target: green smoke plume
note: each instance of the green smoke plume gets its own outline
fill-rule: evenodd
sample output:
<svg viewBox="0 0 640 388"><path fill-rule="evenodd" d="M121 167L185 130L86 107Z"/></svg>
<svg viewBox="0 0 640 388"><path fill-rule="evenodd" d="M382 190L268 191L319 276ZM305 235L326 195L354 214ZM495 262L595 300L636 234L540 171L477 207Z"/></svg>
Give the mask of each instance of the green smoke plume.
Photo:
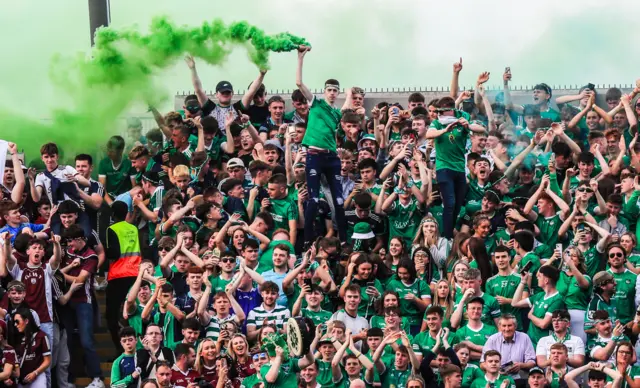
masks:
<svg viewBox="0 0 640 388"><path fill-rule="evenodd" d="M66 93L70 99L70 104L52 112L50 122L38 121L0 109L0 126L3 138L17 143L20 149L24 149L28 160L39 159L39 146L47 142L56 142L63 151L65 159L70 160L77 152L96 152L110 135L120 133L124 125L117 120L135 100L156 105L168 96L162 86L157 84L157 75L188 53L213 65L222 64L235 46L244 46L248 51L250 60L260 69L269 69L269 53L295 50L300 44L309 45L304 39L287 33L267 35L262 30L243 21L227 25L218 19L195 28L175 25L165 18L157 18L152 21L149 33L145 35L133 30L118 31L111 28L102 28L97 31L91 57L54 58L50 76L55 87Z"/></svg>

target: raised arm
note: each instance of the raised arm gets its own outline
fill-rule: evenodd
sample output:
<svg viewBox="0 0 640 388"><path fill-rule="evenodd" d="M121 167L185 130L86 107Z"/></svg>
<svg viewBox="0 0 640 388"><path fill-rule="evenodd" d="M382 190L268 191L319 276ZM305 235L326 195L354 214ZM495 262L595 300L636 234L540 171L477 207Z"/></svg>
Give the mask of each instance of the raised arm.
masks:
<svg viewBox="0 0 640 388"><path fill-rule="evenodd" d="M233 154L235 151L235 146L233 137L231 129L232 124L235 122L235 115L233 111L227 113L225 120L225 131L226 141L221 145L221 149L228 154Z"/></svg>
<svg viewBox="0 0 640 388"><path fill-rule="evenodd" d="M242 259L241 261L241 265L244 270L252 279L254 281L260 286L261 285L265 282L265 280L262 276L252 269L246 266L246 265Z"/></svg>
<svg viewBox="0 0 640 388"><path fill-rule="evenodd" d="M509 179L515 174L516 170L536 146L534 138L532 139L529 145L513 159L512 163L507 168L503 174ZM494 161L495 163L495 158Z"/></svg>
<svg viewBox="0 0 640 388"><path fill-rule="evenodd" d="M192 83L194 88L195 93L201 106L205 104L209 99L204 90L200 79L197 72L194 58L190 55L185 56L185 61L191 72Z"/></svg>
<svg viewBox="0 0 640 388"><path fill-rule="evenodd" d="M631 97L628 95L621 95L621 102L623 105L629 124L629 130L631 134L635 133L637 130L637 126L638 122L630 102L631 102Z"/></svg>
<svg viewBox="0 0 640 388"><path fill-rule="evenodd" d="M525 287L529 282L531 277L531 274L527 272L521 276L521 279L512 299L511 306L518 308L526 308L531 307L528 298L523 300L523 295Z"/></svg>
<svg viewBox="0 0 640 388"><path fill-rule="evenodd" d="M504 103L507 110L513 111L519 114L523 114L523 107L518 105L513 105L511 94L510 95L509 83L511 80L512 76L510 68L506 68L503 77L503 83Z"/></svg>
<svg viewBox="0 0 640 388"><path fill-rule="evenodd" d="M304 97L311 103L313 99L313 95L307 86L303 82L303 78L302 74L304 57L309 50L312 48L301 45L298 48L298 61L296 75L296 84L297 88L301 91Z"/></svg>
<svg viewBox="0 0 640 388"><path fill-rule="evenodd" d="M248 89L243 96L241 100L244 109L248 108L253 98L258 90L262 84L267 71L261 69L258 77L253 81Z"/></svg>
<svg viewBox="0 0 640 388"><path fill-rule="evenodd" d="M23 199L22 197L23 195L26 183L24 173L21 167L22 164L18 157L17 146L15 143L9 142L8 145L8 150L11 155L12 162L14 167L14 175L15 183L13 188L11 191L11 197L12 201L18 204L22 203Z"/></svg>
<svg viewBox="0 0 640 388"><path fill-rule="evenodd" d="M462 57L460 57L460 61L453 64L453 73L450 88L450 96L455 99L457 96L458 91L459 87L459 75L463 67L462 61Z"/></svg>

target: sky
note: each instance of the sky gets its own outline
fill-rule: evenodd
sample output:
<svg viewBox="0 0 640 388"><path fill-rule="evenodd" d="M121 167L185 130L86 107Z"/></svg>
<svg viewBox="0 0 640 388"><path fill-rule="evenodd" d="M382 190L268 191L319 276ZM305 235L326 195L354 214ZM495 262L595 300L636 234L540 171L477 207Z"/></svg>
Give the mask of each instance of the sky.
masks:
<svg viewBox="0 0 640 388"><path fill-rule="evenodd" d="M551 85L632 83L640 75L635 70L640 54L632 45L639 37L634 18L640 10L640 2L628 0L541 0L524 3L507 0L450 0L446 2L397 0L393 2L374 0L293 0L243 1L193 0L182 2L171 0L111 0L112 28L134 28L144 32L154 16L168 16L177 24L195 26L216 17L228 22L246 20L270 33L286 31L306 38L314 47L305 60L305 83L312 87L321 87L326 78L337 78L343 86L356 85L367 88L449 86L452 63L463 57L462 85L472 86L481 70L492 72L491 85L497 85L506 66L511 67L514 85L529 85L544 81ZM0 108L46 118L51 110L65 104L64 92L55 88L50 81L51 61L56 55L64 58L89 54L89 33L88 6L86 0L22 0L3 5L0 15L0 52L4 53L0 66ZM206 89L213 89L219 80L228 80L238 89L244 89L259 74L242 47L237 47L221 67L200 65L198 69ZM296 53L274 53L271 57L272 70L265 77L267 89L294 88ZM192 89L188 71L182 60L156 76L167 92L161 109L169 110L174 93ZM141 103L129 110L135 114L145 111Z"/></svg>

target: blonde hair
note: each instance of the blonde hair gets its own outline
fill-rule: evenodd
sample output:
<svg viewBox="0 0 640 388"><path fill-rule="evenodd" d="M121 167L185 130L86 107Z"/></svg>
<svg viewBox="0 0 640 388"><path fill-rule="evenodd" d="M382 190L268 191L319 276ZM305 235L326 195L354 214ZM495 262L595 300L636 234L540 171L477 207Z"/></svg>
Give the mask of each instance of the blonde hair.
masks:
<svg viewBox="0 0 640 388"><path fill-rule="evenodd" d="M215 349L217 343L210 338L205 338L198 346L197 350L195 363L194 368L198 373L202 374L204 367L204 363L202 359L202 353L204 348L204 344L210 341L213 345Z"/></svg>
<svg viewBox="0 0 640 388"><path fill-rule="evenodd" d="M189 167L188 167L184 165L178 165L174 167L172 176L177 177L182 177L187 176L185 177L190 177L190 172Z"/></svg>
<svg viewBox="0 0 640 388"><path fill-rule="evenodd" d="M454 309L453 305L454 307L450 283L446 279L442 279L436 283L432 306L438 306L440 307L444 305L446 307L444 319L449 321ZM443 298L439 297L437 290L440 283L446 283L448 290L447 295Z"/></svg>

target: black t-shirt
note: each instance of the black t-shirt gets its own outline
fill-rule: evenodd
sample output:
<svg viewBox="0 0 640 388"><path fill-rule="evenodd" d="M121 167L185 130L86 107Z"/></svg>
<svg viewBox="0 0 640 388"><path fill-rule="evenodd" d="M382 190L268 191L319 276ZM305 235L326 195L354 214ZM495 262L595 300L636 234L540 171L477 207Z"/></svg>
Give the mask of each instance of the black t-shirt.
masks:
<svg viewBox="0 0 640 388"><path fill-rule="evenodd" d="M270 115L266 102L263 106L251 105L246 110L246 114L250 115L250 120L254 126L259 125L265 122Z"/></svg>

